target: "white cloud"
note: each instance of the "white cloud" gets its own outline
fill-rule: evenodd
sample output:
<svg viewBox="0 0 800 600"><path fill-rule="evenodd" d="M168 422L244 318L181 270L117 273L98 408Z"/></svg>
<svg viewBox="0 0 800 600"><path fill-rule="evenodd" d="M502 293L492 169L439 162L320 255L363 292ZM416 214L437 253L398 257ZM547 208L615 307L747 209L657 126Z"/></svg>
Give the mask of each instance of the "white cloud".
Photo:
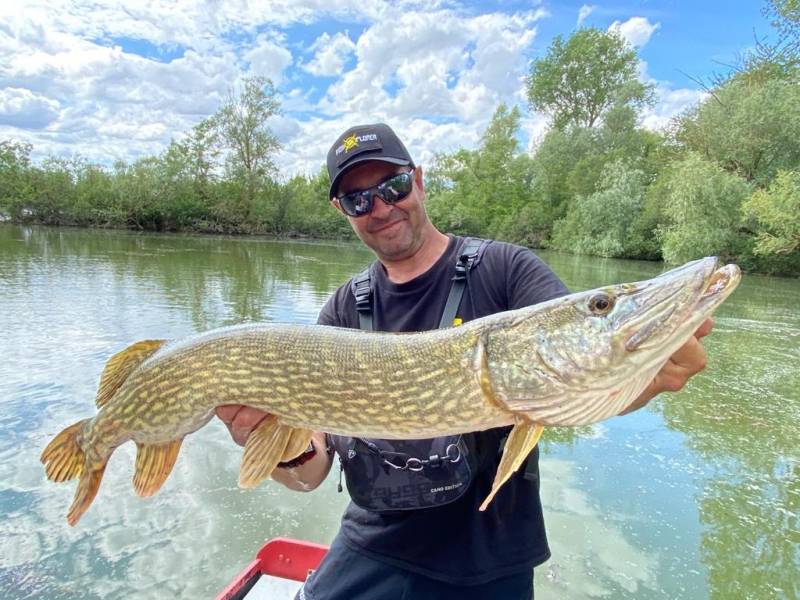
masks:
<svg viewBox="0 0 800 600"><path fill-rule="evenodd" d="M578 16L576 27L580 28L585 20L593 11L597 8L596 5L585 5L585 4L580 7L579 11Z"/></svg>
<svg viewBox="0 0 800 600"><path fill-rule="evenodd" d="M644 127L657 131L667 126L672 119L703 100L709 95L705 92L700 90L686 89L673 89L662 83L656 89L656 102L654 106L646 109L642 115L641 122Z"/></svg>
<svg viewBox="0 0 800 600"><path fill-rule="evenodd" d="M245 5L217 0L179 0L173 3L130 0L28 0L23 10L0 1L0 139L11 137L34 143L34 156L79 154L106 165L119 158L129 161L162 152L172 138L179 138L200 120L216 111L229 91L247 74L266 75L278 86L283 112L269 122L285 149L275 158L283 175L318 172L330 144L348 125L380 121L390 123L401 135L417 161L427 166L436 153L476 146L498 103L522 106L522 136L534 145L543 133L547 120L526 110L524 79L536 49L536 25L546 14L542 9L510 14L463 8L449 1L401 0L273 0ZM645 114L644 125L656 128L696 99L700 92L658 87L659 103ZM638 48L645 44L660 25L637 16L611 26ZM349 30L317 35L313 44L302 36L330 24L348 23ZM595 7L582 5L578 17L581 24ZM648 80L644 63L641 78Z"/></svg>
<svg viewBox="0 0 800 600"><path fill-rule="evenodd" d="M614 31L618 33L635 48L640 48L648 42L655 31L660 27L659 23L652 24L646 17L631 17L626 22L614 21L609 27L609 31Z"/></svg>
<svg viewBox="0 0 800 600"><path fill-rule="evenodd" d="M348 58L354 51L356 47L346 33L339 32L332 36L324 32L309 49L317 52L310 63L304 66L305 71L317 76L331 76L340 75Z"/></svg>
<svg viewBox="0 0 800 600"><path fill-rule="evenodd" d="M391 15L367 29L356 41L356 66L330 87L327 96L320 106L326 112L357 113L377 111L401 118L438 116L442 118L477 119L486 122L499 101L511 101L519 88L527 67L524 51L531 45L535 36L535 22L545 14L541 11L510 15L497 13L474 16L463 16L450 9L432 13L404 12Z"/></svg>
<svg viewBox="0 0 800 600"><path fill-rule="evenodd" d="M27 89L13 88L0 89L0 124L28 129L41 129L46 127L56 120L60 112L60 106L58 102L39 94L34 93Z"/></svg>
<svg viewBox="0 0 800 600"><path fill-rule="evenodd" d="M250 74L268 77L276 86L282 82L284 70L292 63L293 57L289 50L266 35L262 34L257 37L252 47L244 53L244 59L250 64Z"/></svg>

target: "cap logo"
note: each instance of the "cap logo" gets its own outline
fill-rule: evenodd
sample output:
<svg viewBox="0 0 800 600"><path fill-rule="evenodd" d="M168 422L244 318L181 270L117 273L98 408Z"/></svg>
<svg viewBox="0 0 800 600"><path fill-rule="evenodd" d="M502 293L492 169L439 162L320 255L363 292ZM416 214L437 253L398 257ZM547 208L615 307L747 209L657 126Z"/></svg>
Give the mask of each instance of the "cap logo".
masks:
<svg viewBox="0 0 800 600"><path fill-rule="evenodd" d="M368 133L359 135L353 134L343 139L341 144L336 149L335 153L338 157L343 152L348 153L352 150L358 148L359 143L372 142L378 142L378 135L374 133Z"/></svg>

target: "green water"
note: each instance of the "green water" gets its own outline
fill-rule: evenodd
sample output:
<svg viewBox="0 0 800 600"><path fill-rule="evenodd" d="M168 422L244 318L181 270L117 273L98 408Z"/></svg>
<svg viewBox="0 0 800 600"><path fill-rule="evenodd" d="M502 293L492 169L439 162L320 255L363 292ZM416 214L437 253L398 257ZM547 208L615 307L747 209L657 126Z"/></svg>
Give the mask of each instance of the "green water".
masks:
<svg viewBox="0 0 800 600"><path fill-rule="evenodd" d="M67 424L94 413L93 399L99 374L111 353L144 338L175 338L214 327L248 321L313 322L328 293L372 258L358 245L26 228L0 224L0 598L211 598L244 566L267 537L290 536L328 543L335 533L347 494L337 494L334 474L313 494L293 493L270 481L254 491L240 491L235 484L241 452L217 421L187 439L172 476L156 497L142 501L131 488L134 447L126 444L113 455L96 501L76 529L64 522L75 485L47 483L37 456L50 437ZM547 439L544 445L542 488L553 558L536 572L537 598L798 598L800 591L800 281L749 275L718 313L715 331L707 340L710 367L681 393L663 396L635 414ZM648 277L661 271L661 265L541 253L573 290Z"/></svg>

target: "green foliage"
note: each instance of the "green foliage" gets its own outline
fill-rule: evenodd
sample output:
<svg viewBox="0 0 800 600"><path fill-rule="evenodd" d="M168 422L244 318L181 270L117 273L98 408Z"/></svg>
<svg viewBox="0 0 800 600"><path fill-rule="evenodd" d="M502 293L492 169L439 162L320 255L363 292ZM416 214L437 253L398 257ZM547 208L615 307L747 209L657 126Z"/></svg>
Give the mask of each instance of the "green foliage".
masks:
<svg viewBox="0 0 800 600"><path fill-rule="evenodd" d="M285 226L286 230L298 235L326 238L350 238L355 237L346 219L342 218L330 204L328 198L328 192L330 185L330 181L327 171L324 167L313 177L296 176L289 180L283 188L281 193L286 204Z"/></svg>
<svg viewBox="0 0 800 600"><path fill-rule="evenodd" d="M689 150L700 153L707 159L717 163L727 170L763 187L771 181L779 170L791 169L800 163L800 80L781 77L764 81L756 80L743 74L727 82L708 99L681 119L675 136L677 142Z"/></svg>
<svg viewBox="0 0 800 600"><path fill-rule="evenodd" d="M27 220L29 211L28 206L34 194L32 184L30 156L32 145L8 140L10 141L0 141L0 219L9 218L18 221Z"/></svg>
<svg viewBox="0 0 800 600"><path fill-rule="evenodd" d="M684 159L670 166L663 176L666 192L664 212L669 221L662 229L663 242L662 249L664 258L667 262L678 263L705 256L718 255L728 259L734 259L747 253L748 241L740 229L740 208L744 199L750 195L751 185L739 176L727 172L717 165L692 152Z"/></svg>
<svg viewBox="0 0 800 600"><path fill-rule="evenodd" d="M767 190L758 190L743 204L745 215L756 220L760 227L753 253L760 255L788 254L800 252L800 171L781 171Z"/></svg>
<svg viewBox="0 0 800 600"><path fill-rule="evenodd" d="M554 229L552 247L577 253L613 257L622 257L635 255L631 250L631 229L642 207L646 186L646 175L640 170L629 167L622 161L617 161L609 165L600 179L597 191L587 197L578 197L567 217L557 222Z"/></svg>
<svg viewBox="0 0 800 600"><path fill-rule="evenodd" d="M451 155L441 155L437 157L431 170L427 175L428 212L433 222L441 228L466 235L493 235L507 227L510 220L515 218L517 212L525 203L532 175L530 158L524 154L519 154L517 136L520 120L519 110L515 107L510 110L502 103L496 110L477 151L460 150Z"/></svg>
<svg viewBox="0 0 800 600"><path fill-rule="evenodd" d="M556 36L549 48L546 56L533 62L527 82L527 95L532 108L545 113L551 117L555 127L560 129L572 125L592 127L600 121L605 113L614 106L626 106L639 107L652 100L652 86L640 82L638 78L636 53L618 33L602 31L594 28L576 30L565 43L561 36Z"/></svg>
<svg viewBox="0 0 800 600"><path fill-rule="evenodd" d="M765 12L772 18L771 23L782 37L795 45L795 51L797 48L798 38L800 38L800 0L769 0L769 6Z"/></svg>

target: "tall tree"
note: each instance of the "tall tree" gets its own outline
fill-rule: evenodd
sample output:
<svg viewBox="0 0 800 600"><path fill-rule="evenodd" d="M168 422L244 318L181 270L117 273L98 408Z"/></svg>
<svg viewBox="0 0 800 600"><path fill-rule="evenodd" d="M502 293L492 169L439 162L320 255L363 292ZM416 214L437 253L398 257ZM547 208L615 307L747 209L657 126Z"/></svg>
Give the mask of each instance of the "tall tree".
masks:
<svg viewBox="0 0 800 600"><path fill-rule="evenodd" d="M763 187L769 184L779 170L794 170L800 163L800 85L798 81L779 76L766 79L747 77L748 72L735 76L713 91L713 95L678 119L674 137L679 145L702 154L707 159L717 163L727 170Z"/></svg>
<svg viewBox="0 0 800 600"><path fill-rule="evenodd" d="M549 48L546 56L534 62L527 80L527 95L532 109L548 114L557 128L562 129L570 125L592 127L600 121L605 113L614 106L641 106L652 101L652 86L639 81L637 75L638 60L634 51L617 32L606 32L593 28L584 28L577 31L565 42L561 36L556 36Z"/></svg>
<svg viewBox="0 0 800 600"><path fill-rule="evenodd" d="M243 177L244 183L243 211L245 216L249 213L258 190L274 170L273 156L281 148L278 140L267 124L268 119L279 112L279 104L276 91L271 81L264 77L250 77L243 80L241 92L237 95L232 90L226 102L212 118L217 127L224 145L230 150L228 164L230 175Z"/></svg>

